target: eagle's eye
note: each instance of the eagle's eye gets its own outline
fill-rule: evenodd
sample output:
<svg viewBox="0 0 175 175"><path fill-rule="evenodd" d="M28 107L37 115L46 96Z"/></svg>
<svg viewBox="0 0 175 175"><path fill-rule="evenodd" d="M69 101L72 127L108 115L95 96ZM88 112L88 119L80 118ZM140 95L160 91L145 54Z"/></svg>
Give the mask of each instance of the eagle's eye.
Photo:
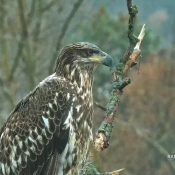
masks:
<svg viewBox="0 0 175 175"><path fill-rule="evenodd" d="M89 55L98 54L99 54L99 50L89 50L88 53Z"/></svg>
<svg viewBox="0 0 175 175"><path fill-rule="evenodd" d="M93 50L88 50L88 55L92 55L93 54Z"/></svg>

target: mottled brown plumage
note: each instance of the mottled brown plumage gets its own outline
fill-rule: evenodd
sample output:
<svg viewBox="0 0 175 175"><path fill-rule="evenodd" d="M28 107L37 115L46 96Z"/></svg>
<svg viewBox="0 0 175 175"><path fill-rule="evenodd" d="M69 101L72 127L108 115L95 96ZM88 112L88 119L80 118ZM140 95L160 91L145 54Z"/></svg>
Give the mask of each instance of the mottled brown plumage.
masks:
<svg viewBox="0 0 175 175"><path fill-rule="evenodd" d="M89 145L92 140L92 127L93 105L92 91L93 75L94 70L97 64L101 63L105 65L111 66L111 57L102 51L96 46L89 43L82 42L66 46L60 53L56 65L55 72L44 80L27 96L21 100L10 115L7 121L2 128L0 134L0 174L7 175L15 174L28 175L36 174L37 175L52 175L75 174L80 174L83 162L86 160L89 148Z"/></svg>

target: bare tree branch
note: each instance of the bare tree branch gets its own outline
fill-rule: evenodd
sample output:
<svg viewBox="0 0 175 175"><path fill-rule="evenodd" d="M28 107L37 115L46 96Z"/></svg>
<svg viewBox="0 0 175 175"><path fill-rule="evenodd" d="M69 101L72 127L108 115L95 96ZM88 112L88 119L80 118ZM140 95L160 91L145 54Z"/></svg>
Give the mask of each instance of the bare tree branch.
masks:
<svg viewBox="0 0 175 175"><path fill-rule="evenodd" d="M131 12L132 10L132 0L127 0L127 4L128 12Z"/></svg>
<svg viewBox="0 0 175 175"><path fill-rule="evenodd" d="M41 13L43 13L47 11L52 7L54 6L57 1L58 3L58 0L53 0L50 2L45 6L40 9Z"/></svg>
<svg viewBox="0 0 175 175"><path fill-rule="evenodd" d="M96 106L101 109L101 110L106 111L106 107L105 107L98 102L93 103L96 105L94 106Z"/></svg>
<svg viewBox="0 0 175 175"><path fill-rule="evenodd" d="M148 137L146 133L139 128L133 124L126 122L120 120L120 124L123 125L125 126L123 127L128 127L132 129L136 132L137 136L144 140L144 141L150 145L159 152L159 154L163 156L166 159L164 160L169 160L167 161L173 172L174 174L175 172L175 165L172 161L168 159L169 152L157 141L153 139L150 137Z"/></svg>
<svg viewBox="0 0 175 175"><path fill-rule="evenodd" d="M25 15L24 10L25 12L24 7L23 2L24 4L23 0L18 0L18 3L19 15L21 26L21 28L22 32L21 30L22 34L21 32L23 38L27 38L28 36L27 23L26 22Z"/></svg>
<svg viewBox="0 0 175 175"><path fill-rule="evenodd" d="M38 38L41 28L42 19L41 6L42 3L41 0L38 0L38 9L37 7L38 11L37 22L36 23L32 33L33 33L33 39L35 42L39 39Z"/></svg>
<svg viewBox="0 0 175 175"><path fill-rule="evenodd" d="M127 52L120 61L120 62L114 69L112 73L112 77L113 81L112 86L113 88L110 99L107 105L106 116L102 123L101 124L98 130L95 138L94 143L96 150L101 151L108 147L109 145L109 140L111 136L113 125L114 117L116 114L118 110L123 89L129 84L130 84L130 80L127 76L128 72L129 72L130 68L137 64L137 60L139 59L141 53L140 48L141 43L143 39L145 32L145 25L143 26L141 31L138 37L134 37L134 23L137 12L138 14L137 7L132 5L132 1L131 0L127 0L127 4L130 17L129 19L128 30L128 36L130 45L127 51Z"/></svg>
<svg viewBox="0 0 175 175"><path fill-rule="evenodd" d="M27 19L27 23L30 24L33 17L35 13L36 7L36 0L32 0L30 10L27 16L28 18Z"/></svg>
<svg viewBox="0 0 175 175"><path fill-rule="evenodd" d="M122 175L123 174L125 169L123 168L121 169L110 172L107 172L106 175Z"/></svg>
<svg viewBox="0 0 175 175"><path fill-rule="evenodd" d="M9 102L11 106L14 106L15 103L12 97L12 96L8 90L5 86L4 80L0 78L0 85L1 89L3 92L3 94Z"/></svg>
<svg viewBox="0 0 175 175"><path fill-rule="evenodd" d="M1 29L5 27L3 25L5 18L4 19L5 16L5 8L4 10L5 2L7 1L3 0L0 0L0 21L1 25L0 29L3 30Z"/></svg>
<svg viewBox="0 0 175 175"><path fill-rule="evenodd" d="M126 51L121 61L125 64L131 53L133 48L138 41L138 39L134 34L134 29L136 16L138 12L138 10L136 6L134 5L132 5L132 0L127 0L127 4L128 12L130 16L128 26L128 35L129 43L129 47Z"/></svg>
<svg viewBox="0 0 175 175"><path fill-rule="evenodd" d="M18 0L18 8L21 27L21 37L19 43L18 42L17 52L14 58L14 60L11 71L9 78L9 79L13 79L13 77L18 66L19 62L19 61L21 57L25 42L27 40L28 36L27 24L26 21L24 11L23 0Z"/></svg>
<svg viewBox="0 0 175 175"><path fill-rule="evenodd" d="M149 137L146 137L148 136L141 134L143 135L140 135L143 139L153 147L167 160L168 160L169 165L174 173L175 173L175 163L174 165L173 161L169 160L168 159L169 152L161 145L155 140L154 140Z"/></svg>
<svg viewBox="0 0 175 175"><path fill-rule="evenodd" d="M56 59L58 50L62 47L61 46L63 40L66 33L66 31L67 31L71 21L79 8L83 1L84 0L77 0L77 1L74 5L68 16L65 21L63 25L60 33L57 40L55 52L54 51L53 56L50 63L49 69L49 73L51 73L53 70L54 63Z"/></svg>

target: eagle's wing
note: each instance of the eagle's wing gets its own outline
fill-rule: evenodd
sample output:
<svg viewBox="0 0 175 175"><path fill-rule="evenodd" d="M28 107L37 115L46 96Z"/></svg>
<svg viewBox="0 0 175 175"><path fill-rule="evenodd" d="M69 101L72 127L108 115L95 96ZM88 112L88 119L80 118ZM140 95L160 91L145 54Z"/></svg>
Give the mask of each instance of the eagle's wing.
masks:
<svg viewBox="0 0 175 175"><path fill-rule="evenodd" d="M64 129L64 122L66 118L69 114L70 108L72 104L73 93L73 89L67 80L62 79L55 76L51 76L44 81L39 84L33 92L32 92L18 104L3 127L0 133L0 168L3 174L25 174L25 175L34 173L38 174L43 171L43 167L47 164L48 165L54 166L54 162L59 161L59 154L63 151L67 141L68 137L68 130ZM53 167L46 167L43 173L49 174L53 171ZM57 143L61 143L57 146L57 150L54 150L53 145L59 144ZM55 151L57 154L54 154Z"/></svg>

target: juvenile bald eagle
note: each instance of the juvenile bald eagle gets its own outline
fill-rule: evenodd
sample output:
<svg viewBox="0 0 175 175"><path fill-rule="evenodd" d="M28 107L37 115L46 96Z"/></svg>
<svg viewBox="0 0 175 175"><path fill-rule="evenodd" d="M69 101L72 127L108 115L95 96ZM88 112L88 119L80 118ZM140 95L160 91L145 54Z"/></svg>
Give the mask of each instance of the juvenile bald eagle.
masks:
<svg viewBox="0 0 175 175"><path fill-rule="evenodd" d="M2 128L0 134L0 174L7 175L34 175L51 175L80 174L81 165L86 160L89 148L89 145L92 139L92 126L93 104L92 92L93 74L96 65L101 63L107 66L111 66L112 60L110 56L91 43L84 42L74 43L63 48L59 54L56 66L55 72L38 84L38 86L26 97L19 102Z"/></svg>

